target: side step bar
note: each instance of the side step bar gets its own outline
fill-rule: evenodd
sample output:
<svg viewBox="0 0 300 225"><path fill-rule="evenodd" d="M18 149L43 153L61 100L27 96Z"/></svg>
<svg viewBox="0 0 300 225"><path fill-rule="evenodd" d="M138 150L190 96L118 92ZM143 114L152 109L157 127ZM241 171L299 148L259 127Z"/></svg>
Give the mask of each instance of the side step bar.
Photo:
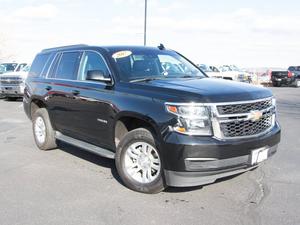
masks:
<svg viewBox="0 0 300 225"><path fill-rule="evenodd" d="M115 157L115 153L103 148L87 143L73 138L62 134L63 133L57 132L55 134L56 139L67 143L83 149L96 154L107 158L114 159Z"/></svg>

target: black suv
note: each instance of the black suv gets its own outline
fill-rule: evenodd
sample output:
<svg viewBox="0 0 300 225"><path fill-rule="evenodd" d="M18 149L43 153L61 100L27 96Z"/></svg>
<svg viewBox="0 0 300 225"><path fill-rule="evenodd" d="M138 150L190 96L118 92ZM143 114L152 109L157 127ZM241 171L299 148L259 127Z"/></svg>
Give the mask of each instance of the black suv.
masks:
<svg viewBox="0 0 300 225"><path fill-rule="evenodd" d="M243 83L210 78L181 54L163 47L145 47L123 46L99 47L83 45L78 45L42 50L34 60L26 82L24 105L25 112L33 123L33 133L37 146L42 150L57 148L56 140L63 141L86 150L115 160L118 173L126 186L136 191L148 193L156 193L168 186L195 186L211 183L219 178L244 172L254 168L275 153L280 139L280 128L276 120L276 104L272 93L267 89Z"/></svg>

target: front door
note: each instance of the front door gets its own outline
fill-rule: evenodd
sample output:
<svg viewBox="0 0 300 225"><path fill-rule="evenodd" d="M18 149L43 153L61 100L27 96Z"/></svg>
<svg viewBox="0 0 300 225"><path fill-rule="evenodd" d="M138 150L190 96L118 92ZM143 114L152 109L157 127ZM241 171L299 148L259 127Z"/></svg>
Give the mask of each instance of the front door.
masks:
<svg viewBox="0 0 300 225"><path fill-rule="evenodd" d="M109 69L104 59L100 53L93 51L85 51L82 56L81 65L79 69L76 87L72 86L71 110L69 110L69 117L71 118L73 125L73 135L77 138L90 143L106 148L112 148L113 143L112 128L113 121L115 110L110 100L114 94L114 90L107 86L105 82L89 81L85 79L89 71L101 71L106 78L110 77Z"/></svg>

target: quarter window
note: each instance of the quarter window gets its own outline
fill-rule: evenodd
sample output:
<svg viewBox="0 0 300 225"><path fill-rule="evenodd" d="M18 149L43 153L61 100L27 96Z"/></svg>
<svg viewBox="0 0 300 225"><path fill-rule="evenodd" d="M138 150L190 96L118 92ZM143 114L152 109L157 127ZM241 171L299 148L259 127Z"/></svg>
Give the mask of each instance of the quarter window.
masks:
<svg viewBox="0 0 300 225"><path fill-rule="evenodd" d="M84 54L82 62L82 66L79 73L79 80L86 80L86 78L88 71L98 70L102 72L105 78L107 78L111 75L109 75L109 71L105 62L103 58L99 54L95 52L88 51Z"/></svg>
<svg viewBox="0 0 300 225"><path fill-rule="evenodd" d="M39 77L50 55L51 54L40 54L36 56L32 64L29 74L30 77Z"/></svg>
<svg viewBox="0 0 300 225"><path fill-rule="evenodd" d="M61 79L76 80L77 78L77 71L80 60L81 53L79 52L67 52L62 54L61 58L56 71L55 78Z"/></svg>

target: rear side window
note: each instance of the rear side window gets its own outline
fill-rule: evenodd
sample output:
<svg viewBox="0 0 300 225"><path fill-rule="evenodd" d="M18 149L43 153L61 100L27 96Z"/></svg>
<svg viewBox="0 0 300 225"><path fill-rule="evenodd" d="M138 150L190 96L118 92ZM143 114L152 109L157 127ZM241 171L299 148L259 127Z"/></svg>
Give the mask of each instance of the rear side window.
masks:
<svg viewBox="0 0 300 225"><path fill-rule="evenodd" d="M40 54L36 56L33 62L30 70L28 76L31 77L39 77L45 66L45 65L47 62L50 55L50 53L46 54Z"/></svg>
<svg viewBox="0 0 300 225"><path fill-rule="evenodd" d="M55 74L55 78L61 79L76 80L77 78L77 72L80 60L81 53L79 52L66 52L62 54Z"/></svg>

